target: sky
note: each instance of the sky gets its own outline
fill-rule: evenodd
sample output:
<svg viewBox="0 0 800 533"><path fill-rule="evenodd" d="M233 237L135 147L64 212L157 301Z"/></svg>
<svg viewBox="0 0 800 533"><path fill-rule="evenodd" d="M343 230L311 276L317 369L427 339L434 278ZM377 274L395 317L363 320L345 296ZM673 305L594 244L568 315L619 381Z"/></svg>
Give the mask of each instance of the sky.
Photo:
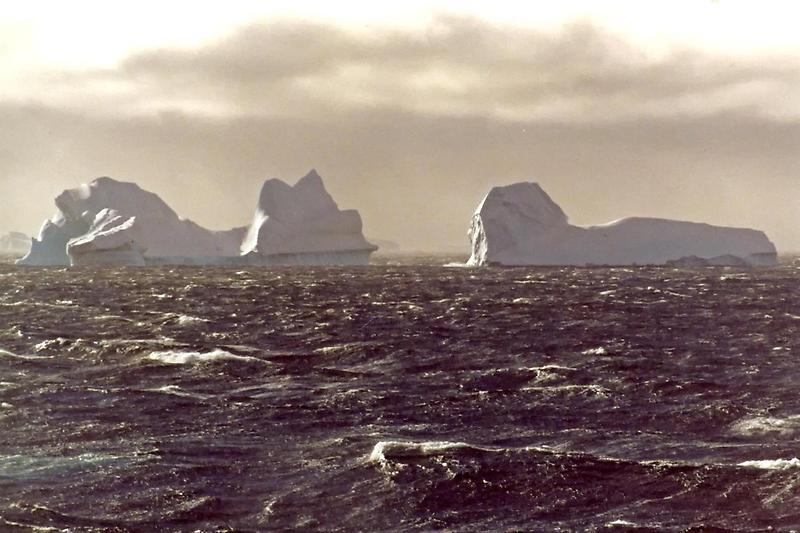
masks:
<svg viewBox="0 0 800 533"><path fill-rule="evenodd" d="M490 187L521 181L538 181L577 225L601 223L627 216L653 216L763 229L783 252L800 251L800 38L800 3L763 0L455 2L149 1L138 2L11 0L0 3L0 216L0 233L15 229L32 235L55 210L53 199L61 191L103 175L134 182L158 194L180 214L214 230L248 224L263 180L276 177L292 183L315 167L341 208L358 208L368 237L395 241L408 249L466 251L469 217Z"/></svg>

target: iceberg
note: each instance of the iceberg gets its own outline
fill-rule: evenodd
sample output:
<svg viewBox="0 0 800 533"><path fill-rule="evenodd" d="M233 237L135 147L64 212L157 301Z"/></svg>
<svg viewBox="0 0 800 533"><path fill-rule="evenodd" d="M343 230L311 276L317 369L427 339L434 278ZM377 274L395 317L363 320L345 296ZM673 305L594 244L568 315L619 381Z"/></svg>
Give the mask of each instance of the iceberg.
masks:
<svg viewBox="0 0 800 533"><path fill-rule="evenodd" d="M325 189L321 179L314 170L292 187L279 180L267 180L262 189L253 223L248 227L240 227L225 231L211 231L181 217L157 195L141 188L136 184L103 177L64 192L55 199L57 213L44 223L29 252L16 264L33 266L102 265L139 266L146 265L201 265L368 264L370 254L377 249L363 238L361 218L356 210L341 211Z"/></svg>
<svg viewBox="0 0 800 533"><path fill-rule="evenodd" d="M626 265L734 265L771 266L777 264L777 249L764 233L758 230L713 226L708 224L653 218L636 217L623 219L603 225L584 227L572 225L563 211L537 183L523 182L491 189L472 216L470 229L471 255L467 264L475 266L495 264L508 266L523 265L551 265L578 266L601 265L619 266Z"/></svg>
<svg viewBox="0 0 800 533"><path fill-rule="evenodd" d="M368 242L363 235L361 218L357 210L341 210L325 188L321 178L314 169L292 186L278 179L267 180L263 185L254 217L241 248L242 255L252 264L272 265L307 264L361 265L369 263L369 256L379 248Z"/></svg>
<svg viewBox="0 0 800 533"><path fill-rule="evenodd" d="M0 254L14 256L23 256L29 252L31 245L31 238L23 233L13 231L4 235L0 235Z"/></svg>
<svg viewBox="0 0 800 533"><path fill-rule="evenodd" d="M42 266L69 265L73 263L68 251L72 248L79 256L92 249L89 256L81 258L97 264L116 264L113 258L115 252L104 259L99 258L102 249L111 252L107 244L110 238L110 210L118 219L135 217L136 223L116 230L135 237L135 246L146 251L147 256L205 263L209 258L236 255L243 228L222 232L209 231L189 220L182 219L156 194L142 189L135 183L123 182L107 177L101 177L89 183L65 191L55 199L57 213L43 225L38 238L33 240L31 252L17 263L21 265ZM123 254L123 264L128 264L129 256ZM94 239L99 239L97 244L90 243ZM75 244L68 246L75 239Z"/></svg>

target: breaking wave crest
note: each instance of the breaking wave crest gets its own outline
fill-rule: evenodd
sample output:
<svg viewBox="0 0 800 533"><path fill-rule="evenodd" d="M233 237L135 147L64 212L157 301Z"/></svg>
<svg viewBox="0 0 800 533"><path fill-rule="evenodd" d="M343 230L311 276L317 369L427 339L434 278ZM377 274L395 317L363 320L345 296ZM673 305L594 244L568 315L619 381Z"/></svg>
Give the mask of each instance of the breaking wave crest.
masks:
<svg viewBox="0 0 800 533"><path fill-rule="evenodd" d="M231 361L234 362L247 362L264 363L264 361L255 357L237 355L221 349L215 349L207 352L187 351L159 351L151 352L147 357L148 359L171 365L192 364Z"/></svg>
<svg viewBox="0 0 800 533"><path fill-rule="evenodd" d="M791 458L793 459L759 460L747 461L739 463L739 466L750 468L753 468L765 470L787 470L800 468L800 459L796 458Z"/></svg>

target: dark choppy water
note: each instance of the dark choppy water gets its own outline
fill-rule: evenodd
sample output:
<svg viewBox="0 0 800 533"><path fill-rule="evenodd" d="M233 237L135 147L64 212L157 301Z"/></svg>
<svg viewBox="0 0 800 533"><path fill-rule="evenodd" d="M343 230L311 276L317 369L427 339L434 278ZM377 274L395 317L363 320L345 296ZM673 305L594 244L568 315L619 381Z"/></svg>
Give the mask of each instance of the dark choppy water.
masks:
<svg viewBox="0 0 800 533"><path fill-rule="evenodd" d="M31 526L71 531L428 530L441 528L460 531L726 528L739 531L800 528L800 269L790 266L764 271L636 269L472 269L401 265L345 269L19 269L5 264L0 267L0 529L25 531Z"/></svg>

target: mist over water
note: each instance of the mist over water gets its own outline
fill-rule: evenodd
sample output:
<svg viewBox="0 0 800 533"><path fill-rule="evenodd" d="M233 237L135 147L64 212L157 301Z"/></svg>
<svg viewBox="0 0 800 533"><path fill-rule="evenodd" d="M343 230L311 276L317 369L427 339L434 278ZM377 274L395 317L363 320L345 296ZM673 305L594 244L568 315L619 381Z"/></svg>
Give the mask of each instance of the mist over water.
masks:
<svg viewBox="0 0 800 533"><path fill-rule="evenodd" d="M450 260L414 258L361 268L277 268L23 269L0 264L0 525L5 529L52 528L81 531L432 530L556 530L727 528L736 531L800 528L800 402L796 354L800 353L800 269L791 265L768 270L632 268L594 269L564 268L442 268Z"/></svg>

